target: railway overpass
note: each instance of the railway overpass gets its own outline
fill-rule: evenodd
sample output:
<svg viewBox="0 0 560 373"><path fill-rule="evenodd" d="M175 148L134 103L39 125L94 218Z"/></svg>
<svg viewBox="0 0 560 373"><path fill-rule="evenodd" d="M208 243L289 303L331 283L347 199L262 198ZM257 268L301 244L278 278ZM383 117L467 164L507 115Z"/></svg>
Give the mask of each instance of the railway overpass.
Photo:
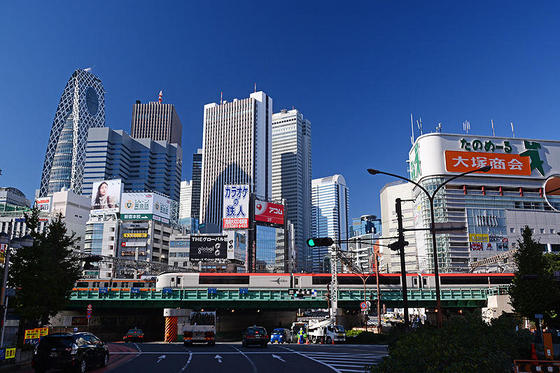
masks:
<svg viewBox="0 0 560 373"><path fill-rule="evenodd" d="M162 290L148 289L100 289L72 291L71 300L66 309L85 309L89 303L96 309L145 309L182 308L199 309L203 308L220 310L235 309L290 310L327 308L327 290L302 289L306 295L295 295L294 291L286 288L270 289L226 288L212 288L178 289L166 288ZM442 308L480 308L486 306L488 296L500 293L505 294L508 287L500 286L490 287L458 287L441 289ZM372 302L377 302L377 291L366 289L358 287L338 290L338 304L341 309L359 309L360 303L366 299ZM410 308L436 308L436 294L434 289L409 289L407 293ZM388 307L402 307L402 289L387 289L381 291L381 301Z"/></svg>

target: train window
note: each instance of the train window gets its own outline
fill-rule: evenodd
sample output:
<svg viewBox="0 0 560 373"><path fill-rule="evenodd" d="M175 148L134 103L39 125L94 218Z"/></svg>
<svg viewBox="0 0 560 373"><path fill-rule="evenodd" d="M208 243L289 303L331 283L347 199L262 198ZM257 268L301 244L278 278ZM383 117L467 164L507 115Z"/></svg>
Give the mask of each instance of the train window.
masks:
<svg viewBox="0 0 560 373"><path fill-rule="evenodd" d="M144 283L138 282L133 282L132 285L132 287L140 288L144 287Z"/></svg>
<svg viewBox="0 0 560 373"><path fill-rule="evenodd" d="M427 286L427 278L423 277L422 280L422 282L423 286Z"/></svg>
<svg viewBox="0 0 560 373"><path fill-rule="evenodd" d="M249 276L226 276L228 275L220 276L207 276L199 275L199 284L230 284L249 285Z"/></svg>
<svg viewBox="0 0 560 373"><path fill-rule="evenodd" d="M105 282L104 285L105 288L109 287L109 283L107 282Z"/></svg>
<svg viewBox="0 0 560 373"><path fill-rule="evenodd" d="M380 284L383 285L400 285L400 275L399 277L395 276L388 277L384 276L380 276Z"/></svg>
<svg viewBox="0 0 560 373"><path fill-rule="evenodd" d="M88 287L88 282L77 282L76 284L76 288L77 287L81 288Z"/></svg>
<svg viewBox="0 0 560 373"><path fill-rule="evenodd" d="M93 282L93 287L99 287L99 282Z"/></svg>
<svg viewBox="0 0 560 373"><path fill-rule="evenodd" d="M177 285L180 285L181 283L181 278L179 277L177 277L176 280Z"/></svg>
<svg viewBox="0 0 560 373"><path fill-rule="evenodd" d="M127 288L128 286L128 282L123 282L121 286L123 288Z"/></svg>
<svg viewBox="0 0 560 373"><path fill-rule="evenodd" d="M512 282L513 276L490 276L490 283L493 284L509 284Z"/></svg>
<svg viewBox="0 0 560 373"><path fill-rule="evenodd" d="M413 285L417 286L418 284L418 280L415 276L415 278L413 278Z"/></svg>
<svg viewBox="0 0 560 373"><path fill-rule="evenodd" d="M294 280L295 280L294 284L296 287L299 283L299 278L296 277Z"/></svg>
<svg viewBox="0 0 560 373"><path fill-rule="evenodd" d="M440 278L440 283L443 285L459 285L466 284L464 285L484 284L488 284L488 276L449 276L442 275Z"/></svg>
<svg viewBox="0 0 560 373"><path fill-rule="evenodd" d="M315 285L325 285L330 283L331 281L331 277L329 276L313 276L312 279L312 284ZM340 278L339 279L340 281Z"/></svg>

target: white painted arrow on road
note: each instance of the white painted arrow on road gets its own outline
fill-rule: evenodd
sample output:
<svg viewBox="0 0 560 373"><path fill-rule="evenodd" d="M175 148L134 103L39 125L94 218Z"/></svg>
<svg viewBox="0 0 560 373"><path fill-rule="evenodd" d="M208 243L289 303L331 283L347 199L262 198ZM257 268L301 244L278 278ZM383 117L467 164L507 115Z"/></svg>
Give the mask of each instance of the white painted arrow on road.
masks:
<svg viewBox="0 0 560 373"><path fill-rule="evenodd" d="M160 363L162 360L166 358L166 355L163 355L159 356L157 362L155 363Z"/></svg>
<svg viewBox="0 0 560 373"><path fill-rule="evenodd" d="M222 357L220 355L216 355L215 358L218 362L218 363L222 363Z"/></svg>
<svg viewBox="0 0 560 373"><path fill-rule="evenodd" d="M272 357L279 360L283 362L286 362L283 358L277 355L273 354L272 353Z"/></svg>

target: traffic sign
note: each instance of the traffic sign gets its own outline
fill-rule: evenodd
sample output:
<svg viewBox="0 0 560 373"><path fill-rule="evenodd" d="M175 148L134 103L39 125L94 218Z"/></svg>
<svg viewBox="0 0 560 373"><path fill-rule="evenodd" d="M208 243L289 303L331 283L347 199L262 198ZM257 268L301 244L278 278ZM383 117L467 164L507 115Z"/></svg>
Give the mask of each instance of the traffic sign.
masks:
<svg viewBox="0 0 560 373"><path fill-rule="evenodd" d="M365 311L366 309L367 311L368 306L366 302L361 302L360 305L361 310Z"/></svg>
<svg viewBox="0 0 560 373"><path fill-rule="evenodd" d="M88 304L87 309L89 311L93 310L92 309L92 305L90 304Z"/></svg>

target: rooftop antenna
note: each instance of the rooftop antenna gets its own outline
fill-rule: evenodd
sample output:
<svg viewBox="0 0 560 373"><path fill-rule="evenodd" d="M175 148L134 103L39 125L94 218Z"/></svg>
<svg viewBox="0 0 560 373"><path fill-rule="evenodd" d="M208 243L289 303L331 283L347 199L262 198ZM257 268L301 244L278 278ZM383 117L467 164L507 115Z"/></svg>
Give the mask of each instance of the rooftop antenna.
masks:
<svg viewBox="0 0 560 373"><path fill-rule="evenodd" d="M515 135L514 126L513 122L510 122L511 126L512 134L515 139Z"/></svg>
<svg viewBox="0 0 560 373"><path fill-rule="evenodd" d="M494 138L495 136L495 132L493 119L491 119L492 135Z"/></svg>
<svg viewBox="0 0 560 373"><path fill-rule="evenodd" d="M463 130L468 134L471 127L470 122L467 120L466 119L463 123Z"/></svg>
<svg viewBox="0 0 560 373"><path fill-rule="evenodd" d="M84 69L84 71L89 72L92 70L92 67L88 67Z"/></svg>
<svg viewBox="0 0 560 373"><path fill-rule="evenodd" d="M411 139L411 145L413 145L415 141L413 119L413 115L411 112L410 116L411 122L411 136L410 141Z"/></svg>
<svg viewBox="0 0 560 373"><path fill-rule="evenodd" d="M423 135L423 129L422 120L420 116L419 120L416 121L418 129L419 129L420 133L420 135Z"/></svg>
<svg viewBox="0 0 560 373"><path fill-rule="evenodd" d="M221 90L220 95L220 106L223 102L223 93Z"/></svg>
<svg viewBox="0 0 560 373"><path fill-rule="evenodd" d="M255 81L254 86L254 91L256 94L257 90L257 86Z"/></svg>
<svg viewBox="0 0 560 373"><path fill-rule="evenodd" d="M436 132L441 133L442 125L441 121L440 123L439 121L436 127Z"/></svg>
<svg viewBox="0 0 560 373"><path fill-rule="evenodd" d="M158 102L161 103L162 103L163 93L161 89L158 96Z"/></svg>

